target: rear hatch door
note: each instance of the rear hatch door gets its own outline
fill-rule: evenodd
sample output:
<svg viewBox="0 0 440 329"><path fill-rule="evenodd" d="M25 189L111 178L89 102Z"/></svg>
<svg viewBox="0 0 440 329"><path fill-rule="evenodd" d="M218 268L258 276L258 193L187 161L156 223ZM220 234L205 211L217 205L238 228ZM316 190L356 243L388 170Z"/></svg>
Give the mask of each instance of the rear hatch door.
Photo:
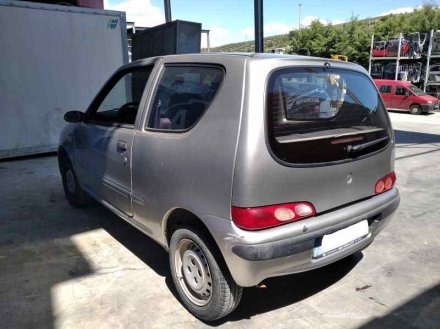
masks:
<svg viewBox="0 0 440 329"><path fill-rule="evenodd" d="M272 71L266 87L265 115L264 122L265 128L264 149L239 150L237 160L232 203L236 206L249 207L299 201L310 201L319 213L370 197L374 194L375 182L392 171L394 158L393 135L389 119L382 100L372 80L363 72L348 69L334 68L323 65L312 67L288 67ZM247 126L247 136L257 136L257 132L251 133L255 126ZM253 141L249 140L243 144L252 145ZM252 122L249 117L243 121ZM255 115L250 110L248 116Z"/></svg>

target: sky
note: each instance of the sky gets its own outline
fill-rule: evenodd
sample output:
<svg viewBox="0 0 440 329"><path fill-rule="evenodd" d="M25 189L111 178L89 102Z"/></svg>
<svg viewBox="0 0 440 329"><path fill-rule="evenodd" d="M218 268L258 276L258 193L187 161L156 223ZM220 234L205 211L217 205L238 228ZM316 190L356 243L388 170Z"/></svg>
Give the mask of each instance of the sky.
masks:
<svg viewBox="0 0 440 329"><path fill-rule="evenodd" d="M330 23L337 24L349 20L351 16L356 16L360 19L395 13L410 12L423 4L424 0L332 0L264 0L264 36L283 34L299 27L299 16L301 19L301 27L308 26L312 21L317 19L326 24ZM172 19L187 20L202 23L202 29L210 29L210 40L213 47L229 43L249 40L253 40L253 10L254 0L171 0ZM149 27L164 23L164 0L104 0L104 9L125 11L127 15L127 21L135 22L135 26L144 26ZM202 47L206 47L206 40L203 34L202 39ZM301 14L299 15L299 4L301 4Z"/></svg>

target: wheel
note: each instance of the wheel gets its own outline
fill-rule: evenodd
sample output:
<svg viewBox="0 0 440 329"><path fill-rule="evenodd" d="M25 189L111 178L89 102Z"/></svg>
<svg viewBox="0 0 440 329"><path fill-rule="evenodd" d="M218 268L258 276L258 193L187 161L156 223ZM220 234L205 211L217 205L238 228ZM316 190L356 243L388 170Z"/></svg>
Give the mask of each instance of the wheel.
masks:
<svg viewBox="0 0 440 329"><path fill-rule="evenodd" d="M70 204L74 207L82 207L88 205L90 202L90 198L78 183L78 180L71 164L66 155L59 158L60 170L61 173L63 186L66 198Z"/></svg>
<svg viewBox="0 0 440 329"><path fill-rule="evenodd" d="M212 321L224 317L233 311L240 302L242 294L242 288L236 284L220 257L217 253L212 241L207 235L196 229L180 228L173 232L170 243L170 254L169 252L171 270L173 281L180 298L185 307L194 315L199 318L206 321Z"/></svg>
<svg viewBox="0 0 440 329"><path fill-rule="evenodd" d="M418 105L412 105L410 108L410 113L416 115L421 114L422 112L421 107Z"/></svg>

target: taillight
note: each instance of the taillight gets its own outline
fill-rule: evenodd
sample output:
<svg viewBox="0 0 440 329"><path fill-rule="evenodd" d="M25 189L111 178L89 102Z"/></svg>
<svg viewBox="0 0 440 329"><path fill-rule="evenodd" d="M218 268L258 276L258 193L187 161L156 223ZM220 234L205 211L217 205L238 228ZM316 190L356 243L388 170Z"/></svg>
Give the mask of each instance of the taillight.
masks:
<svg viewBox="0 0 440 329"><path fill-rule="evenodd" d="M292 222L315 215L316 213L314 206L308 202L298 202L294 203L290 203L250 208L232 207L231 210L232 219L237 226L243 229L250 230L257 230L277 226L286 223Z"/></svg>
<svg viewBox="0 0 440 329"><path fill-rule="evenodd" d="M394 171L390 173L378 180L375 185L375 194L379 194L389 190L395 185L396 180L396 176Z"/></svg>

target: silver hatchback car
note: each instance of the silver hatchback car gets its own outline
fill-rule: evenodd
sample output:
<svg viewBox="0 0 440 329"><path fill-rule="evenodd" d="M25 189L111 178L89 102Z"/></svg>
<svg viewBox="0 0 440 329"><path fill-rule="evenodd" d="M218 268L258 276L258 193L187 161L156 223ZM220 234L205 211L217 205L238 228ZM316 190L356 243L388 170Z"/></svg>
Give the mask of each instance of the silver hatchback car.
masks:
<svg viewBox="0 0 440 329"><path fill-rule="evenodd" d="M185 307L197 317L208 321L221 318L233 311L240 301L243 287L257 285L267 278L305 271L329 264L367 247L392 216L400 202L394 171L394 136L384 104L372 80L361 66L349 63L309 57L260 54L193 54L143 59L122 67L110 78L85 112L73 111L66 113L65 120L70 123L63 131L59 149L59 166L67 199L74 206L85 206L90 196L169 250L172 277L178 293Z"/></svg>

